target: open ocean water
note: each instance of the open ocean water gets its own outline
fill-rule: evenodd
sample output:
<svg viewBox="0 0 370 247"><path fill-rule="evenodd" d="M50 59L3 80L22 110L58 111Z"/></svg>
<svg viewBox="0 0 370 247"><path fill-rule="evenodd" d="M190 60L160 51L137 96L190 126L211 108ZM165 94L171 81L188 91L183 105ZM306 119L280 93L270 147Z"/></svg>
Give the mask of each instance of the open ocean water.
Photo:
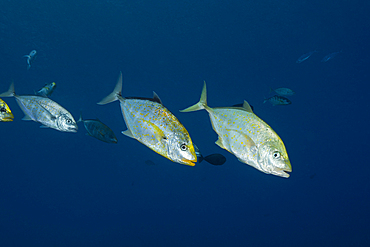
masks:
<svg viewBox="0 0 370 247"><path fill-rule="evenodd" d="M0 0L0 92L5 92L13 79L17 95L31 94L53 80L57 86L51 98L70 111L77 121L81 110L85 119L98 118L114 131L119 144L108 144L88 136L81 122L77 133L67 133L39 127L39 123L21 120L23 115L14 98L4 98L15 115L14 122L1 122L0 199L0 246L130 246L348 246L370 246L369 206L369 103L369 75L370 1L301 0L217 1L79 0ZM230 106L247 100L254 108L254 112L271 126L284 141L293 169L289 179L265 174L240 162L232 155L214 144L217 138L206 112L180 113L181 110L199 101L203 80L207 82L209 107ZM213 166L205 162L190 167L171 162L138 142L119 133L126 128L117 102L102 106L95 104L113 90L120 70L124 76L122 96L151 97L154 90L160 97L163 103L184 125L203 154L222 153L228 160L223 166ZM290 98L292 105L276 106L263 102L265 97L271 97L270 88L287 87L297 92ZM38 54L28 71L25 55L35 48ZM301 63L295 63L301 55L316 50L312 57ZM327 62L320 62L324 56L336 51L343 51Z"/></svg>

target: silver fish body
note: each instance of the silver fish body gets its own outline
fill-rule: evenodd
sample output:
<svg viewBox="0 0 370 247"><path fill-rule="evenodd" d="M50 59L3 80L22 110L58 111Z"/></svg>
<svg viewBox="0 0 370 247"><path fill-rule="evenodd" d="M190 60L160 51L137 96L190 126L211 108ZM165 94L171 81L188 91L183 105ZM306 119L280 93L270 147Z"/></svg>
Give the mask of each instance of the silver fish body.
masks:
<svg viewBox="0 0 370 247"><path fill-rule="evenodd" d="M168 109L164 107L159 98L154 92L154 99L121 97L122 79L122 73L120 73L119 79L113 92L97 104L106 104L114 101L119 100L122 114L128 129L122 132L122 134L137 140L159 154L169 159L174 162L191 166L194 166L197 159L192 141L189 134L185 128L173 114Z"/></svg>
<svg viewBox="0 0 370 247"><path fill-rule="evenodd" d="M208 113L214 130L218 135L217 145L235 155L240 161L249 165L265 173L288 178L289 176L288 172L292 171L291 165L283 142L273 129L261 119L253 113L248 103L245 101L242 107L220 107L212 108L207 105L206 94L206 86L204 82L202 94L200 101L196 104L181 111L187 112L205 109Z"/></svg>
<svg viewBox="0 0 370 247"><path fill-rule="evenodd" d="M288 105L292 103L289 99L282 96L276 95L273 96L269 98L265 99L263 103L268 102L270 102L273 106L280 105Z"/></svg>
<svg viewBox="0 0 370 247"><path fill-rule="evenodd" d="M77 124L73 117L67 110L51 99L39 96L31 95L16 95L14 91L14 87L13 82L8 91L1 94L1 96L8 97L15 97L18 104L26 116L22 120L32 120L40 123L45 127L53 128L54 129L65 132L77 132L78 129Z"/></svg>

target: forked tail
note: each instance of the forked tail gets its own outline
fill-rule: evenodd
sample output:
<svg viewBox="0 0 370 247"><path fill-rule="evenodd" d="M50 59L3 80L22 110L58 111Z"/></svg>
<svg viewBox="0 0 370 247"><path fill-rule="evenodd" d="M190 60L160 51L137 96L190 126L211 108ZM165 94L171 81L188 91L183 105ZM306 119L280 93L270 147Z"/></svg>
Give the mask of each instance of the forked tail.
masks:
<svg viewBox="0 0 370 247"><path fill-rule="evenodd" d="M206 83L204 80L204 84L201 95L199 102L183 110L180 110L180 112L188 112L197 111L202 109L206 109L208 107L207 104L207 96Z"/></svg>
<svg viewBox="0 0 370 247"><path fill-rule="evenodd" d="M112 93L111 93L107 96L104 98L99 102L96 104L102 105L110 103L115 101L119 99L120 98L122 98L121 94L122 86L122 72L120 72L118 80L116 85Z"/></svg>

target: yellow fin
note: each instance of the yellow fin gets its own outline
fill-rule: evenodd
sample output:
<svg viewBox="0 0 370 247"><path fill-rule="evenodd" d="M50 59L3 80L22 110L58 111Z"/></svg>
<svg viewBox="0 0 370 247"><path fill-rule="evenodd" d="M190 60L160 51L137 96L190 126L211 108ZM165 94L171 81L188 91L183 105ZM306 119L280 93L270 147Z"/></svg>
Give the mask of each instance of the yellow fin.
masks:
<svg viewBox="0 0 370 247"><path fill-rule="evenodd" d="M153 127L155 136L158 141L161 142L164 140L162 139L166 139L164 132L157 126L151 122L143 119L142 121L147 123L148 124Z"/></svg>
<svg viewBox="0 0 370 247"><path fill-rule="evenodd" d="M214 143L223 149L226 149L223 144L222 141L223 140L219 137L218 136L218 140Z"/></svg>
<svg viewBox="0 0 370 247"><path fill-rule="evenodd" d="M131 131L128 129L125 131L120 132L122 133L122 134L134 139L136 139L133 135Z"/></svg>

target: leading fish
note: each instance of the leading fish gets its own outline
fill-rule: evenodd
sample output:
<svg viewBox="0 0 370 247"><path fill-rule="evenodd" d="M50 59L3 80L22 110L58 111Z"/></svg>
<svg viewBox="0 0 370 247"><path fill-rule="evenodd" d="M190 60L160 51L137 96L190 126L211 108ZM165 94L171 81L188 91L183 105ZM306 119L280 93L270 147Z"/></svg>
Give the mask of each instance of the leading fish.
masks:
<svg viewBox="0 0 370 247"><path fill-rule="evenodd" d="M122 97L121 91L122 89L122 73L120 73L119 78L114 91L97 104L103 105L114 101L119 100L122 114L128 129L122 132L122 134L137 140L159 154L174 162L191 166L194 166L197 159L192 141L188 132L175 116L167 109L163 105L158 96L154 92L154 97L151 99L146 98Z"/></svg>
<svg viewBox="0 0 370 247"><path fill-rule="evenodd" d="M3 101L0 97L0 121L6 122L11 121L13 121L14 117L9 107L6 103L7 102Z"/></svg>
<svg viewBox="0 0 370 247"><path fill-rule="evenodd" d="M289 176L288 172L292 171L291 165L283 141L269 125L253 113L248 103L244 101L243 107L220 107L212 108L207 105L207 101L206 82L204 84L200 100L198 103L183 110L180 112L189 112L204 109L208 112L214 130L218 135L217 145L235 155L240 161L249 165L265 173L288 178Z"/></svg>
<svg viewBox="0 0 370 247"><path fill-rule="evenodd" d="M69 132L77 132L78 127L76 122L71 114L65 109L57 103L50 99L44 97L32 95L22 95L22 96L15 94L14 88L14 84L12 82L8 91L4 93L0 94L0 97L15 97L18 104L24 113L25 115L23 120L32 120L41 123L43 127L49 127L60 131Z"/></svg>

